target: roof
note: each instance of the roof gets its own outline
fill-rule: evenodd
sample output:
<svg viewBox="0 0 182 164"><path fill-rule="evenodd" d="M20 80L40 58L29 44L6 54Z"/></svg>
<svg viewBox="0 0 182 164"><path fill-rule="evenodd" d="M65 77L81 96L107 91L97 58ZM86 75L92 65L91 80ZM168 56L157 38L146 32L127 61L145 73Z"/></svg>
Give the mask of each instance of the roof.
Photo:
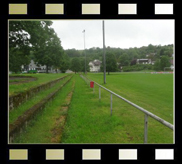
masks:
<svg viewBox="0 0 182 164"><path fill-rule="evenodd" d="M98 60L95 60L90 62L91 63L95 66L100 66L100 65L102 62Z"/></svg>
<svg viewBox="0 0 182 164"><path fill-rule="evenodd" d="M137 61L148 61L150 59L137 59Z"/></svg>

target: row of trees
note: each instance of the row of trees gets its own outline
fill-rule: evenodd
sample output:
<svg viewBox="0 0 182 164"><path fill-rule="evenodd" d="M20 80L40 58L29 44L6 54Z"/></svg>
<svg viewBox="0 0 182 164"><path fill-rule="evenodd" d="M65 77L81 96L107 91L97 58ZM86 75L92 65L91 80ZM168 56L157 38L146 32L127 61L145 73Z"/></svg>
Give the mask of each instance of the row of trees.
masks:
<svg viewBox="0 0 182 164"><path fill-rule="evenodd" d="M163 70L165 69L163 68L168 68L168 70L171 65L170 60L171 59L167 56L163 56L159 59L157 59L154 65L154 70L158 71ZM172 57L171 60L173 60Z"/></svg>
<svg viewBox="0 0 182 164"><path fill-rule="evenodd" d="M171 56L173 53L173 44L163 46L159 45L154 45L150 44L147 46L145 46L138 48L137 47L126 49L108 47L106 47L106 52L110 52L114 54L115 58L118 63L122 63L123 67L125 65L131 64L129 63L134 59L142 58L146 58L146 54L150 55L148 57L153 59L154 60L158 59L161 56L166 56L171 57ZM94 48L86 49L85 52L88 60L93 60L95 59L102 60L103 53L103 49L98 47L92 47ZM70 58L77 57L84 57L84 55L85 55L83 50L69 49L64 51L68 54L68 55ZM152 56L153 52L155 55L156 56Z"/></svg>
<svg viewBox="0 0 182 164"><path fill-rule="evenodd" d="M75 57L73 58L72 59L70 65L70 69L76 73L77 72L85 72L85 58L81 58ZM116 61L113 54L108 52L106 54L106 69L109 75L110 72L114 72L119 71L117 65ZM86 65L86 70L87 72L91 71L89 69L89 62L87 62ZM101 71L103 71L103 64L101 64Z"/></svg>
<svg viewBox="0 0 182 164"><path fill-rule="evenodd" d="M107 47L106 50L106 70L108 70L108 72L120 71L121 66L122 67L124 71L136 71L145 69L152 70L152 69L157 71L159 70L163 70L165 66L166 67L170 67L170 60L172 59L173 49L173 45L167 45L163 46L159 45L155 46L151 44L147 45L149 46L145 46L138 48L131 48L127 49L115 48ZM97 59L101 61L103 61L103 49L101 48L96 47L98 48L93 47L95 48L86 49L85 51L73 49L64 50L70 58L70 59L75 58L83 59L86 52L86 56L87 64L91 61ZM132 65L136 65L136 59L140 59L142 58L148 58L155 62L156 63L152 66L153 65L145 66L134 66ZM103 65L101 65L101 71L103 71Z"/></svg>
<svg viewBox="0 0 182 164"><path fill-rule="evenodd" d="M76 73L77 72L85 72L85 59L83 58L72 58L71 62L70 63L70 67L69 68ZM86 71L89 72L90 70L88 63L86 65Z"/></svg>
<svg viewBox="0 0 182 164"><path fill-rule="evenodd" d="M59 38L55 32L53 28L51 28L52 22L53 21L9 21L9 67L10 71L17 72L21 71L21 66L23 65L27 65L29 64L31 59L33 59L39 65L46 65L46 72L48 72L49 67L52 66L56 69L60 69L64 71L69 67L69 58L65 52L64 51Z"/></svg>

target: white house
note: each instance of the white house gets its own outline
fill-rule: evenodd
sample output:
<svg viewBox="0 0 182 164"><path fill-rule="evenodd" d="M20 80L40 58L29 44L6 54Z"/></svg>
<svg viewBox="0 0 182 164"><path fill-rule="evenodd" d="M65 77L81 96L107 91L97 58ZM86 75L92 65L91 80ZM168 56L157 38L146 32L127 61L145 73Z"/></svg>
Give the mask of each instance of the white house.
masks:
<svg viewBox="0 0 182 164"><path fill-rule="evenodd" d="M42 73L46 73L46 65L43 65L43 66L39 64L39 65L32 60L31 60L29 65L22 65L21 67L23 72L27 72L31 70L37 70L37 72ZM48 70L48 72L52 73L56 73L56 72L51 66ZM59 69L58 72L60 72Z"/></svg>
<svg viewBox="0 0 182 164"><path fill-rule="evenodd" d="M150 59L137 59L136 63L139 64L152 64L153 66L154 63L155 62Z"/></svg>
<svg viewBox="0 0 182 164"><path fill-rule="evenodd" d="M22 65L21 67L23 71L37 70L37 72L42 72L40 73L46 72L46 66L45 65L43 66L39 65L41 66L36 65L38 64L36 63L32 60L31 60L29 65Z"/></svg>
<svg viewBox="0 0 182 164"><path fill-rule="evenodd" d="M65 71L65 73L73 73L73 71L72 71L68 69L68 70Z"/></svg>
<svg viewBox="0 0 182 164"><path fill-rule="evenodd" d="M102 62L98 60L94 60L94 61L89 62L90 72L99 72L100 71L100 67Z"/></svg>

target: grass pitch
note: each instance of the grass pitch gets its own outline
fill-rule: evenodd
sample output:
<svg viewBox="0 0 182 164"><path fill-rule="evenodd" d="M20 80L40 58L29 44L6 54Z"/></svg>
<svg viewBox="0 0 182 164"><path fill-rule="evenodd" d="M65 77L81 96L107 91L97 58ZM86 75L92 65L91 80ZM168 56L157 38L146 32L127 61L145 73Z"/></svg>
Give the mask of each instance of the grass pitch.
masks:
<svg viewBox="0 0 182 164"><path fill-rule="evenodd" d="M104 84L105 87L111 90L129 100L140 106L164 119L169 122L173 124L173 75L171 74L160 74L140 73L120 73L116 74L106 75L106 84ZM87 77L97 82L102 85L103 85L103 74L88 74L88 76Z"/></svg>

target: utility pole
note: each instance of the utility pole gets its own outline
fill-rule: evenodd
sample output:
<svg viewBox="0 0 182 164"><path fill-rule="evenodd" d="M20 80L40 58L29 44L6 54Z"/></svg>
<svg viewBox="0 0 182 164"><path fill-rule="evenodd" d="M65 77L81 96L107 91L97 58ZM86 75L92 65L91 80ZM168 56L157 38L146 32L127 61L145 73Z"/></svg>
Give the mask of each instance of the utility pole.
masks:
<svg viewBox="0 0 182 164"><path fill-rule="evenodd" d="M104 19L103 21L103 59L104 73L104 84L106 84L106 67L105 54L105 34L104 23Z"/></svg>

